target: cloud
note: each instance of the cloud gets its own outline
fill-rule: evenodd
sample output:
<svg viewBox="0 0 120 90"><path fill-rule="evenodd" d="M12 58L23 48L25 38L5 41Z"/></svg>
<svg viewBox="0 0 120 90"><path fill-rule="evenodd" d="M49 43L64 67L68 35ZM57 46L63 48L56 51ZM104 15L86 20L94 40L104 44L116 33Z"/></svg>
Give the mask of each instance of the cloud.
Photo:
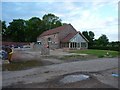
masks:
<svg viewBox="0 0 120 90"><path fill-rule="evenodd" d="M8 22L12 20L13 19L17 18L28 19L34 16L36 16L40 18L42 18L43 15L48 13L52 13L56 15L57 16L62 19L62 22L66 23L70 23L79 31L91 30L91 31L95 32L96 38L102 34L104 34L104 33L109 36L110 40L118 40L118 39L115 35L119 34L118 33L117 27L118 23L117 22L118 17L118 13L116 5L117 5L117 0L116 0L113 2L108 2L108 0L102 1L104 0L101 0L101 2L94 1L88 2L78 2L71 0L71 2L67 2L60 1L62 2L57 2L53 0L52 1L44 2L24 2L20 3L20 2L15 3L17 2L12 3L8 2L9 3L3 3L2 10L3 20L7 21Z"/></svg>
<svg viewBox="0 0 120 90"><path fill-rule="evenodd" d="M93 0L95 1L92 0L88 0L90 1L86 0L82 1L84 0L0 0L3 2L118 2L120 0Z"/></svg>
<svg viewBox="0 0 120 90"><path fill-rule="evenodd" d="M115 5L117 4L113 4L101 3L100 2L88 8L83 7L75 11L74 8L72 11L72 8L70 13L66 15L68 18L66 19L66 21L72 24L77 30L81 31L81 32L86 30L95 32L95 34L96 36L94 37L98 38L101 34L105 34L109 36L107 37L111 40L109 41L114 40L115 40L115 37L117 41L118 39L118 31L117 27L118 23L117 24L118 19L117 17L117 13L111 16L112 15L107 15L107 12L108 13L112 13L113 12L108 12L104 11L103 10L102 8L107 7L105 6L109 6L111 7L106 9L108 10L109 9L110 11L113 6L110 5ZM105 13L103 14L106 14L104 17L103 15L101 18L101 12L95 10L94 7L98 8L96 9L102 9L102 11L103 12ZM77 14L73 14L71 13L75 12ZM72 16L72 18L70 18L69 17L71 17L71 14Z"/></svg>

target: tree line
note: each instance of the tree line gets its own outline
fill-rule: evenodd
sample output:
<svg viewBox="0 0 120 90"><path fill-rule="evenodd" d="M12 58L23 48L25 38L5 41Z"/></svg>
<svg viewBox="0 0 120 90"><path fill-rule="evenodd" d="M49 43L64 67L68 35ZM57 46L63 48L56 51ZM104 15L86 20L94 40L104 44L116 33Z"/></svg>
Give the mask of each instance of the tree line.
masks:
<svg viewBox="0 0 120 90"><path fill-rule="evenodd" d="M13 19L13 21L9 23L9 25L7 26L5 21L1 21L0 19L1 26L2 24L2 32L1 30L2 37L2 41L6 41L21 42L36 42L37 37L45 31L51 29L61 26L67 23L62 23L62 20L57 16L53 14L50 13L48 14L43 15L42 19L41 19L38 17L33 17L28 20L20 19ZM83 31L82 33L88 40L89 41L88 48L93 49L111 49L109 48L116 50L118 50L120 43L119 41L115 42L109 42L109 41L108 37L104 34L103 34L97 39L94 38L95 36L94 32L90 31Z"/></svg>
<svg viewBox="0 0 120 90"><path fill-rule="evenodd" d="M18 19L13 19L13 21L9 23L9 25L7 26L5 21L1 21L2 25L2 40L5 41L23 42L35 42L38 35L39 35L45 31L51 29L58 27L63 25L65 23L62 23L61 19L53 14L45 14L42 18L41 20L39 17L33 17L28 20Z"/></svg>
<svg viewBox="0 0 120 90"><path fill-rule="evenodd" d="M88 48L91 49L98 49L102 50L100 49L105 50L112 50L119 51L120 50L120 46L119 48L120 44L120 41L115 41L109 42L109 41L108 37L104 34L103 34L97 39L94 38L95 36L94 32L90 31L83 31L82 34L87 38L89 42L88 43Z"/></svg>

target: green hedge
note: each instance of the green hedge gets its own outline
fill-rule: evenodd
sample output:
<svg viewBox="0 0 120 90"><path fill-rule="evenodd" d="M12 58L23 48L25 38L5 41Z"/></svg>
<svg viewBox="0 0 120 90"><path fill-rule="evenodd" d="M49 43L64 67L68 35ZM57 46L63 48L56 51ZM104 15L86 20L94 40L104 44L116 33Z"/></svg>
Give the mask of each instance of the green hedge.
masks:
<svg viewBox="0 0 120 90"><path fill-rule="evenodd" d="M120 51L120 47L116 47L106 46L91 46L87 47L90 49L94 49L105 50L111 50L116 51Z"/></svg>

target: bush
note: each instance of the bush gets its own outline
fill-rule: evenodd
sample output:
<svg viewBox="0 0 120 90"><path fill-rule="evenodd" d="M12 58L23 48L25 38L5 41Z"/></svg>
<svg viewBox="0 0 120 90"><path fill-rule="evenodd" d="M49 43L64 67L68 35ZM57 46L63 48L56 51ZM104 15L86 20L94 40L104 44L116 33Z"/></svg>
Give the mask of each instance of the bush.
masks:
<svg viewBox="0 0 120 90"><path fill-rule="evenodd" d="M99 55L98 58L103 58L105 56L103 55Z"/></svg>
<svg viewBox="0 0 120 90"><path fill-rule="evenodd" d="M90 46L87 48L91 49L95 49L104 50L111 50L116 51L120 51L120 47L119 46L115 47L109 46Z"/></svg>

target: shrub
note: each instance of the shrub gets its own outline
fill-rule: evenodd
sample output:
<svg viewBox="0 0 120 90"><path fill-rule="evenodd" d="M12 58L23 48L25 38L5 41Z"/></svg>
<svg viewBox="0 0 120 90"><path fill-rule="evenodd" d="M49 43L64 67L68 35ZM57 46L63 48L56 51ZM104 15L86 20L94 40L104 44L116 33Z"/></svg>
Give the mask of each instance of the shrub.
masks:
<svg viewBox="0 0 120 90"><path fill-rule="evenodd" d="M98 58L103 58L105 56L103 55L99 55Z"/></svg>
<svg viewBox="0 0 120 90"><path fill-rule="evenodd" d="M120 51L120 47L118 46L113 46L115 47L109 46L91 46L87 47L90 49L94 49L105 50L111 50L116 51Z"/></svg>

